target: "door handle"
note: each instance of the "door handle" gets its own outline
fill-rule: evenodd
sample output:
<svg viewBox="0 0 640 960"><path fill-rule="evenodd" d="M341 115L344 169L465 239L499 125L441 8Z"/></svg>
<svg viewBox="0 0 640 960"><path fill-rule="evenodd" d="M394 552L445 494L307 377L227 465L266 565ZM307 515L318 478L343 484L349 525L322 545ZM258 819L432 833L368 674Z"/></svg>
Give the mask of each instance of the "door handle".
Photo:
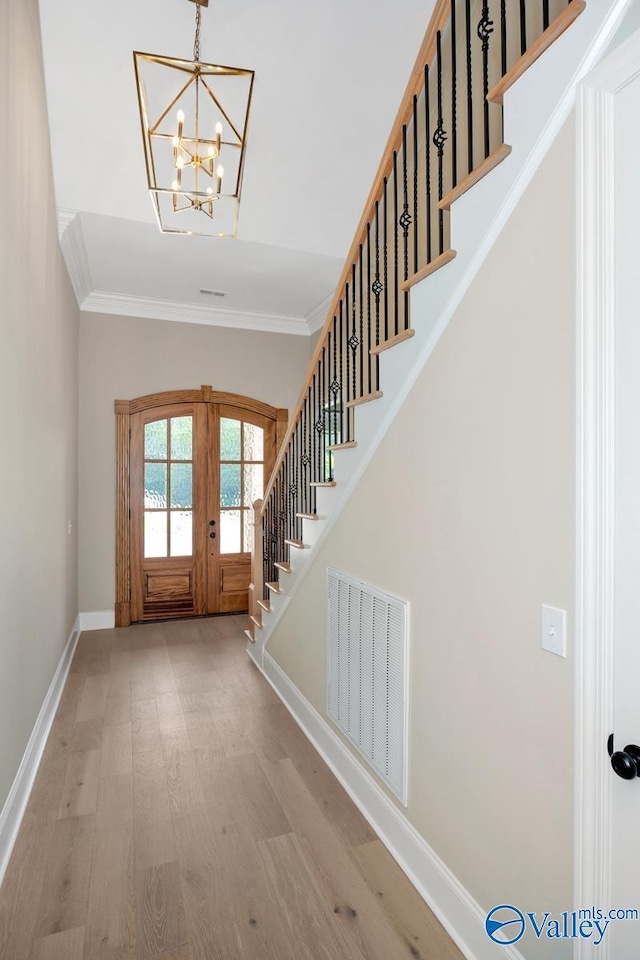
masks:
<svg viewBox="0 0 640 960"><path fill-rule="evenodd" d="M608 745L608 751L611 761L611 765L615 773L621 778L627 780L633 780L640 775L640 746L634 744L630 744L624 747L623 751L614 751L613 746L613 734L609 736Z"/></svg>

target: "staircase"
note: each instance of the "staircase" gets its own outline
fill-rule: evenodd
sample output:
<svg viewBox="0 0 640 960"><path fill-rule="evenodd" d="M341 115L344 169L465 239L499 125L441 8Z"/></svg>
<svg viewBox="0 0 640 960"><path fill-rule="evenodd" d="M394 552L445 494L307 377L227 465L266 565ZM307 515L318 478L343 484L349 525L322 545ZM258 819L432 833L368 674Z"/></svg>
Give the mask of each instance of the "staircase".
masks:
<svg viewBox="0 0 640 960"><path fill-rule="evenodd" d="M263 647L304 576L316 548L331 529L494 242L572 107L577 81L591 68L626 8L625 0L519 0L494 0L488 3L454 0L437 0L429 25L346 262L302 392L292 416L263 500L254 505L255 519L247 650L261 668Z"/></svg>

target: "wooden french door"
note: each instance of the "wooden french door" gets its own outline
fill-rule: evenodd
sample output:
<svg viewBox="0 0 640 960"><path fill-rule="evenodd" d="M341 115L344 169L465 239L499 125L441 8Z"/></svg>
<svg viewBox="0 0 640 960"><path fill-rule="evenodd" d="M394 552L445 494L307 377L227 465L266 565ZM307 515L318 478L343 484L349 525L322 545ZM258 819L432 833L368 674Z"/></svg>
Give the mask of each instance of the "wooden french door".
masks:
<svg viewBox="0 0 640 960"><path fill-rule="evenodd" d="M251 566L252 503L261 497L275 459L277 411L252 401L250 407L242 407L232 395L220 395L235 400L231 403L193 400L158 404L130 413L129 468L130 618L132 622L247 610Z"/></svg>

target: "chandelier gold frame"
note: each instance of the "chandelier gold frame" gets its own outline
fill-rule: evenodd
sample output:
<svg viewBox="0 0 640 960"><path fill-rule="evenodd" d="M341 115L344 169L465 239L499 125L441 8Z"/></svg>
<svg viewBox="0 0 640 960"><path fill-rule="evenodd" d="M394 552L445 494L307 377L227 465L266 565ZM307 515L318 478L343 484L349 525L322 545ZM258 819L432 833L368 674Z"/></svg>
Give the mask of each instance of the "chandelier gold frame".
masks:
<svg viewBox="0 0 640 960"><path fill-rule="evenodd" d="M246 142L255 74L252 70L205 63L199 60L200 7L208 5L208 0L189 0L196 4L196 33L193 61L135 51L133 55L148 188L159 228L163 233L233 237L237 236L239 207L246 152ZM143 71L163 67L172 73L162 73L164 84L172 89L167 101L164 97L160 105L151 103ZM237 77L235 115L215 88L216 82L227 83ZM211 121L212 116L218 118L214 126ZM204 121L205 110L210 112Z"/></svg>

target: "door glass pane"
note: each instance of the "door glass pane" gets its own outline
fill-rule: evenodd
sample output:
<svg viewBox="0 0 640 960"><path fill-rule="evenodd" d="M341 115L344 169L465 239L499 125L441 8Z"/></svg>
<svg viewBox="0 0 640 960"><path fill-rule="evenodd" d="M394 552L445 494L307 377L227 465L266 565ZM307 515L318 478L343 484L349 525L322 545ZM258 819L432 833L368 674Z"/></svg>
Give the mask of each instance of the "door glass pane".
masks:
<svg viewBox="0 0 640 960"><path fill-rule="evenodd" d="M160 509L166 508L167 502L167 465L164 463L145 463L144 468L144 504L145 508Z"/></svg>
<svg viewBox="0 0 640 960"><path fill-rule="evenodd" d="M253 510L243 510L242 513L243 535L243 552L251 552L252 550L254 533L253 518Z"/></svg>
<svg viewBox="0 0 640 960"><path fill-rule="evenodd" d="M243 506L252 506L255 500L260 499L263 494L263 464L243 465L244 477L244 495Z"/></svg>
<svg viewBox="0 0 640 960"><path fill-rule="evenodd" d="M220 423L220 460L232 460L239 461L241 458L241 422L237 420L225 418L221 418Z"/></svg>
<svg viewBox="0 0 640 960"><path fill-rule="evenodd" d="M241 469L240 464L221 464L220 469L220 506L227 507L240 506L240 497L241 493L240 486Z"/></svg>
<svg viewBox="0 0 640 960"><path fill-rule="evenodd" d="M144 517L144 554L145 558L167 557L167 512L145 512Z"/></svg>
<svg viewBox="0 0 640 960"><path fill-rule="evenodd" d="M241 510L236 510L230 511L224 510L220 512L220 552L224 554L241 552Z"/></svg>
<svg viewBox="0 0 640 960"><path fill-rule="evenodd" d="M176 460L188 460L192 459L192 431L193 419L191 416L171 418L171 459Z"/></svg>
<svg viewBox="0 0 640 960"><path fill-rule="evenodd" d="M144 453L145 459L167 459L167 420L165 419L145 424L145 437L144 442L145 446Z"/></svg>
<svg viewBox="0 0 640 960"><path fill-rule="evenodd" d="M244 422L243 455L243 459L249 461L264 461L264 430L261 428L250 423Z"/></svg>
<svg viewBox="0 0 640 960"><path fill-rule="evenodd" d="M171 508L179 507L188 508L192 508L192 470L193 468L191 463L171 463Z"/></svg>
<svg viewBox="0 0 640 960"><path fill-rule="evenodd" d="M170 515L171 521L170 532L171 557L192 556L192 532L193 524L191 511L171 511Z"/></svg>

